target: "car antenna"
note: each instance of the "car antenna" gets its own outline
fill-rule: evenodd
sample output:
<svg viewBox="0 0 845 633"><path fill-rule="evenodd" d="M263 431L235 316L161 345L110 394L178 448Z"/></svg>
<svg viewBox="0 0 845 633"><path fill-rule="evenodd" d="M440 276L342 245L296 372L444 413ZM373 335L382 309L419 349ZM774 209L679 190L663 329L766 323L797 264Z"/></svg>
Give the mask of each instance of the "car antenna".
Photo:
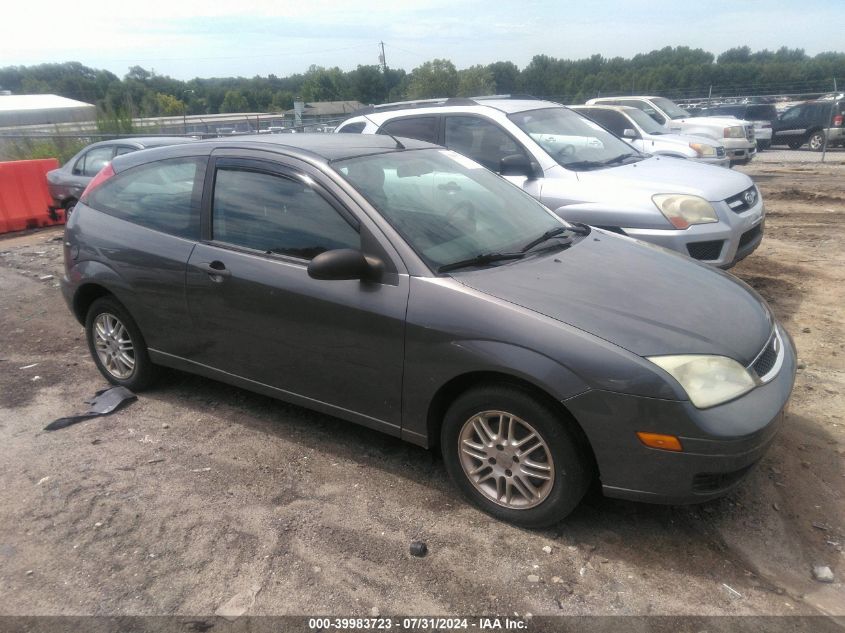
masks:
<svg viewBox="0 0 845 633"><path fill-rule="evenodd" d="M396 149L405 150L406 148L399 140L398 138L388 132L385 131L381 133L388 135L396 144ZM376 126L377 130L381 127L364 114L361 114L365 119L371 123Z"/></svg>

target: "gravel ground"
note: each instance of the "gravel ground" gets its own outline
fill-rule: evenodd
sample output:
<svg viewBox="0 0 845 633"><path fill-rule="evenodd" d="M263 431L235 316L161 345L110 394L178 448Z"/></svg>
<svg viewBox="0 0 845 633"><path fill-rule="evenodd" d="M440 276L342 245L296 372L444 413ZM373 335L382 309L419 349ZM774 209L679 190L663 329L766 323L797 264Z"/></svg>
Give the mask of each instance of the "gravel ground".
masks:
<svg viewBox="0 0 845 633"><path fill-rule="evenodd" d="M52 433L41 430L50 420L86 409L82 402L105 384L88 357L82 330L64 306L56 283L62 266L60 228L0 238L0 615L133 614L210 614L227 605L250 614L604 614L845 615L843 544L845 540L845 398L845 283L843 166L788 167L757 163L745 169L760 185L769 210L765 240L757 252L732 271L764 295L796 340L802 362L784 430L769 453L736 493L703 506L668 507L613 501L592 493L570 519L550 530L528 531L497 522L464 503L449 483L438 455L351 424L201 378L174 372L123 411ZM815 564L831 567L834 583L819 583L811 575ZM407 548L414 539L428 542L428 557L412 558Z"/></svg>

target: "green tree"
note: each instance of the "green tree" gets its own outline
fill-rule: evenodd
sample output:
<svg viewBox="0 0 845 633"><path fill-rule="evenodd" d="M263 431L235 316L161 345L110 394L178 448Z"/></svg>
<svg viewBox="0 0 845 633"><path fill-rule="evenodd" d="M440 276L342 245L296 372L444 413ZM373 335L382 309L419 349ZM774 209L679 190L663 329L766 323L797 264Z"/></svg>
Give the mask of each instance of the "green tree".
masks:
<svg viewBox="0 0 845 633"><path fill-rule="evenodd" d="M187 112L186 105L184 102L170 95L157 92L156 97L158 116L175 116L184 114Z"/></svg>
<svg viewBox="0 0 845 633"><path fill-rule="evenodd" d="M481 65L477 65L469 68L458 71L458 76L459 82L457 94L464 97L479 96L492 94L496 92L496 85L491 71L486 67Z"/></svg>
<svg viewBox="0 0 845 633"><path fill-rule="evenodd" d="M518 67L513 62L499 61L487 66L492 76L494 84L494 89L497 94L512 94L517 92L520 72Z"/></svg>
<svg viewBox="0 0 845 633"><path fill-rule="evenodd" d="M234 113L245 112L249 110L249 104L245 96L238 90L227 90L222 102L219 107L219 113Z"/></svg>
<svg viewBox="0 0 845 633"><path fill-rule="evenodd" d="M408 96L412 99L418 99L448 97L456 96L459 85L459 77L455 67L451 61L444 59L435 59L421 65L413 70L410 75L408 87Z"/></svg>

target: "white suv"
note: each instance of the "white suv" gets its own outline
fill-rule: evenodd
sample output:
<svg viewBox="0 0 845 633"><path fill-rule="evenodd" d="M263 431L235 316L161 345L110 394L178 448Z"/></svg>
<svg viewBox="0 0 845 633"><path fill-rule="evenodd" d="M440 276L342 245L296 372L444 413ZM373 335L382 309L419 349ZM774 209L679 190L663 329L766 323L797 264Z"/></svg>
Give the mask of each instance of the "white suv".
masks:
<svg viewBox="0 0 845 633"><path fill-rule="evenodd" d="M737 119L733 117L713 117L709 116L695 117L667 98L651 96L618 97L598 98L587 101L587 105L610 105L635 107L642 110L670 132L706 136L718 140L723 143L731 160L731 165L749 163L756 153L756 142L753 124L748 121Z"/></svg>
<svg viewBox="0 0 845 633"><path fill-rule="evenodd" d="M340 124L335 133L387 134L432 142L459 152L510 180L567 220L581 222L660 245L725 269L751 253L762 241L764 208L759 192L748 175L683 159L645 155L586 117L556 103L541 100L494 97L490 98L434 100L368 107Z"/></svg>

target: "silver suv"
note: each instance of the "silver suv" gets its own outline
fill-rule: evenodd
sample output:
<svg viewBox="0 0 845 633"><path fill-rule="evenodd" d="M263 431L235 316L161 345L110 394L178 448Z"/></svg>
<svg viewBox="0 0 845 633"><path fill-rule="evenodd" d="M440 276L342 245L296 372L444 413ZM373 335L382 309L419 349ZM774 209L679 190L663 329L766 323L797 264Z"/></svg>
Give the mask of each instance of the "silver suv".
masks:
<svg viewBox="0 0 845 633"><path fill-rule="evenodd" d="M762 241L764 208L760 194L748 175L676 158L651 156L641 153L593 121L557 103L533 99L493 97L487 98L435 100L372 106L346 120L335 131L341 133L387 134L432 142L457 151L511 181L567 220L581 222L669 248L710 264L726 268L750 254Z"/></svg>

